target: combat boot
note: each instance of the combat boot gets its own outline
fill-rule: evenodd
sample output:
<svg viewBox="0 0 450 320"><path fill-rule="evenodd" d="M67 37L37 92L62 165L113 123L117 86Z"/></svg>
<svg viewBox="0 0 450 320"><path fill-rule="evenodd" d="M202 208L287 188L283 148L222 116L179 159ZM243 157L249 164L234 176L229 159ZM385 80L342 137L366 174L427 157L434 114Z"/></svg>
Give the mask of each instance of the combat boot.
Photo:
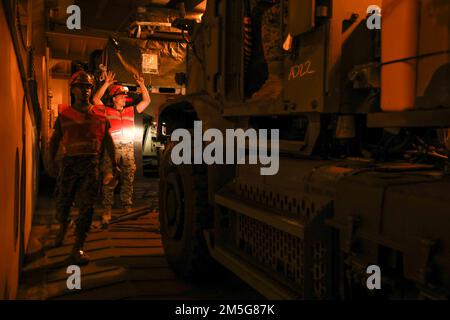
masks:
<svg viewBox="0 0 450 320"><path fill-rule="evenodd" d="M102 225L108 225L110 221L112 218L112 211L111 207L106 207L102 214Z"/></svg>
<svg viewBox="0 0 450 320"><path fill-rule="evenodd" d="M256 93L252 95L251 99L276 99L280 96L282 92L283 80L283 64L277 61L275 62L271 62L268 64L269 72L268 79L263 85Z"/></svg>
<svg viewBox="0 0 450 320"><path fill-rule="evenodd" d="M84 248L84 243L87 236L87 231L83 230L85 229L80 229L80 224L78 224L78 229L77 227L76 233L75 242L68 260L71 263L78 266L88 264L90 260L88 255L85 252L83 248Z"/></svg>
<svg viewBox="0 0 450 320"><path fill-rule="evenodd" d="M70 256L69 257L69 262L74 265L80 266L88 264L90 262L90 258L85 252L83 249L84 248L76 248L74 247Z"/></svg>

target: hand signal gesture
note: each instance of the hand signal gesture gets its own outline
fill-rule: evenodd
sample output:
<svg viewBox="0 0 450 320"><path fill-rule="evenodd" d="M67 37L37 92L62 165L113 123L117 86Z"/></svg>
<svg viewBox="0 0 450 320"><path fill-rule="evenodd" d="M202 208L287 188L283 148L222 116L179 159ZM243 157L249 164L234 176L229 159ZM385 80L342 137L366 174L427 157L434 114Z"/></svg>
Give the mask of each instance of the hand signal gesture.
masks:
<svg viewBox="0 0 450 320"><path fill-rule="evenodd" d="M145 86L144 78L137 74L136 75L135 73L134 78L139 86Z"/></svg>
<svg viewBox="0 0 450 320"><path fill-rule="evenodd" d="M105 84L109 85L108 86L118 81L116 80L115 79L115 73L111 72L113 71L109 71L106 73L105 80Z"/></svg>

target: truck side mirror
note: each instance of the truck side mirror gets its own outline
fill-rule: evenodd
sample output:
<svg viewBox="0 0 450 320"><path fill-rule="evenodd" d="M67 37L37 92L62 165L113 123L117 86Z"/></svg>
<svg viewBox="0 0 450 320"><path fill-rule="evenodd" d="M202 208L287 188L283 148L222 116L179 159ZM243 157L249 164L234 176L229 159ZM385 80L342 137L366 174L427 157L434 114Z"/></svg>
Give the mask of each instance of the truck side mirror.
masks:
<svg viewBox="0 0 450 320"><path fill-rule="evenodd" d="M315 22L315 10L316 0L289 0L288 7L288 32L294 37L299 35L310 31L314 28Z"/></svg>

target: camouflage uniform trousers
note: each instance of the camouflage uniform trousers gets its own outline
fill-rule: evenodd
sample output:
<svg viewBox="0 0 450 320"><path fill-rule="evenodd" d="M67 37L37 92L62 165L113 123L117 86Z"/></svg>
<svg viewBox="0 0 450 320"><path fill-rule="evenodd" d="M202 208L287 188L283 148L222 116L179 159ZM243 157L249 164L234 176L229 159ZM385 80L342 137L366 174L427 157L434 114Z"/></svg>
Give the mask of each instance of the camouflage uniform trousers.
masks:
<svg viewBox="0 0 450 320"><path fill-rule="evenodd" d="M277 97L281 93L284 57L282 47L283 36L282 32L281 3L282 0L251 0L252 14L252 36L253 40L252 49L253 52L252 57L253 62L249 69L249 73L248 78L252 80L246 81L246 96L255 98L260 97ZM285 21L287 11L284 11L283 17Z"/></svg>
<svg viewBox="0 0 450 320"><path fill-rule="evenodd" d="M283 58L282 43L283 39L281 21L281 0L252 0L252 8L260 8L257 11L262 13L261 22L261 39L265 60L269 63L273 61L281 61ZM286 11L285 13L285 20L286 18Z"/></svg>
<svg viewBox="0 0 450 320"><path fill-rule="evenodd" d="M269 64L276 61L282 61L283 59L282 43L283 39L281 21L281 5L280 1L275 1L274 0L275 4L263 14L262 21L261 31L264 54L266 60Z"/></svg>
<svg viewBox="0 0 450 320"><path fill-rule="evenodd" d="M132 206L133 190L133 185L136 168L134 153L134 143L132 142L125 143L115 142L115 149L116 161L119 166L121 171L120 175L121 189L120 198L123 206ZM104 185L103 188L103 204L104 208L111 208L114 203L114 188ZM110 158L106 153L103 162L103 171L104 175L113 172L112 163Z"/></svg>
<svg viewBox="0 0 450 320"><path fill-rule="evenodd" d="M72 204L75 201L79 209L79 213L76 225L76 239L75 246L82 248L90 228L92 221L94 210L94 202L98 191L99 181L99 160L97 156L67 156L63 158L57 181L55 193L56 194L57 220L62 224L67 224L69 220L69 216Z"/></svg>

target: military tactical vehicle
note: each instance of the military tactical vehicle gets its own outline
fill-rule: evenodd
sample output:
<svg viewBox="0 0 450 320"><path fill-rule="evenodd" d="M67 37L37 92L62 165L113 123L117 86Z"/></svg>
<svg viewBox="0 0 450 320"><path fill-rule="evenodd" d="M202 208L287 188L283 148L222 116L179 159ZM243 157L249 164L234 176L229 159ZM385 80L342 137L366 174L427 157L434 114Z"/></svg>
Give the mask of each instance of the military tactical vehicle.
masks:
<svg viewBox="0 0 450 320"><path fill-rule="evenodd" d="M186 66L187 94L162 106L159 115L160 139L168 139L160 165L160 221L165 253L174 270L182 277L206 277L217 262L229 269L268 298L303 299L355 298L362 295L392 298L448 298L450 283L450 212L448 167L450 115L449 84L450 56L449 52L450 10L448 1L328 0L230 1L208 0L200 23L187 19L177 19L173 24L183 29L189 44ZM195 119L203 121L203 128L280 129L280 169L275 176L261 176L259 165L175 165L170 158L174 143L169 136L177 128L193 129ZM367 267L377 265L381 273L381 290L369 290L366 285ZM269 54L271 49L282 52L274 60ZM381 13L381 31L375 27ZM166 135L160 134L163 122Z"/></svg>

